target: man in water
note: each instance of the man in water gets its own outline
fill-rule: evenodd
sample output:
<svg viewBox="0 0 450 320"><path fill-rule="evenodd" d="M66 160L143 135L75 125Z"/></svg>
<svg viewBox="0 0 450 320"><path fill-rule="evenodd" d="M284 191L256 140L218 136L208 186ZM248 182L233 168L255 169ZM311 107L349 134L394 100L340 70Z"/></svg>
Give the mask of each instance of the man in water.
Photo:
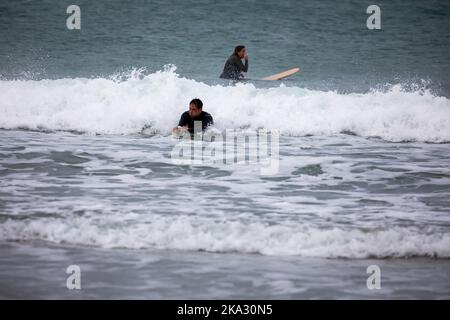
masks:
<svg viewBox="0 0 450 320"><path fill-rule="evenodd" d="M194 133L194 121L201 121L202 131L203 131L209 126L213 124L213 120L212 116L208 113L202 110L203 104L200 99L195 98L190 102L189 106L189 110L184 112L181 116L178 126L171 131L174 133L180 133L188 131L192 134Z"/></svg>
<svg viewBox="0 0 450 320"><path fill-rule="evenodd" d="M248 72L248 55L245 46L241 45L235 46L234 52L228 59L225 64L222 74L221 73L220 78L227 79L239 80L244 78L243 72ZM242 61L243 58L245 61L245 65Z"/></svg>

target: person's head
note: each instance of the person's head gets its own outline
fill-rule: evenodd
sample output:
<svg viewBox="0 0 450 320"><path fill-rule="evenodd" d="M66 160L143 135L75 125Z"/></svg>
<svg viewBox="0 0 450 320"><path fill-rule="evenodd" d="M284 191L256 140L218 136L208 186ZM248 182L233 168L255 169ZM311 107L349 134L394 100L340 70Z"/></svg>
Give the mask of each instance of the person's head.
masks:
<svg viewBox="0 0 450 320"><path fill-rule="evenodd" d="M202 111L203 104L201 100L197 98L196 98L192 100L191 99L189 106L189 115L193 118L199 117Z"/></svg>
<svg viewBox="0 0 450 320"><path fill-rule="evenodd" d="M235 47L234 51L234 55L240 58L241 59L243 59L245 56L246 50L245 46L241 45L239 45Z"/></svg>

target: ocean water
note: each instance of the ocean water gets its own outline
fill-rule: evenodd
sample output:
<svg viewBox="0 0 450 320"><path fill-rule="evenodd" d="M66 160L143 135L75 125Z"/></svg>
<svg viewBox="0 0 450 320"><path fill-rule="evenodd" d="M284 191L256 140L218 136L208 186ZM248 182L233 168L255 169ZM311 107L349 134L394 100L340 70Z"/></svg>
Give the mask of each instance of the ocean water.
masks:
<svg viewBox="0 0 450 320"><path fill-rule="evenodd" d="M73 3L61 1L3 1L0 5L0 215L0 298L88 298L194 298L364 298L387 299L450 298L450 4L446 1L380 1L382 30L367 30L367 3L352 0L337 4L332 1L115 1L77 1L81 11L81 30L66 29L66 7ZM174 160L174 149L181 144L170 132L193 97L200 97L215 120L213 131L243 133L263 129L279 133L276 172L263 175L259 161L180 163ZM236 83L217 79L234 45L246 44L250 58L249 80ZM76 264L81 268L82 290L66 289L66 267ZM276 83L256 79L299 65L301 73ZM382 288L370 291L366 285L369 265L380 266ZM204 140L203 145L219 147L221 142Z"/></svg>

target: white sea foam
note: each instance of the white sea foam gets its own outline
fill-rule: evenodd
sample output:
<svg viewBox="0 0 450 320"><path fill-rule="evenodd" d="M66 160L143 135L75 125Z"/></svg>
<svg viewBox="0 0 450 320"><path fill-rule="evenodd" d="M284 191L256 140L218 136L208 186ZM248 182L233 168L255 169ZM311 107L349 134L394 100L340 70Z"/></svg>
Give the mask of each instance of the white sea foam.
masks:
<svg viewBox="0 0 450 320"><path fill-rule="evenodd" d="M291 255L309 257L336 258L375 258L423 256L431 256L441 258L450 258L450 234L429 229L421 230L414 228L392 227L388 229L364 230L353 228L346 229L338 228L322 229L299 223L269 224L261 221L257 222L185 215L179 216L150 215L145 218L131 214L126 216L112 215L94 218L84 217L73 217L69 219L43 218L32 220L8 220L0 225L0 240L29 241L35 240L106 248L155 249L201 250L212 252L235 252L282 256Z"/></svg>
<svg viewBox="0 0 450 320"><path fill-rule="evenodd" d="M427 91L406 92L398 85L385 92L374 92L363 94L341 94L331 91L317 91L294 87L257 88L253 83L241 83L234 86L211 85L180 77L175 72L174 68L145 76L136 71L123 80L101 78L93 79L78 79L0 81L0 128L14 129L19 128L57 130L70 130L94 133L130 134L140 132L144 126L150 126L156 131L166 134L176 125L180 114L187 109L187 102L194 97L199 97L205 102L205 110L213 114L217 127L222 130L242 127L280 129L282 134L303 135L327 135L348 131L364 137L377 136L389 141L411 141L450 142L450 100L444 97L438 97Z"/></svg>

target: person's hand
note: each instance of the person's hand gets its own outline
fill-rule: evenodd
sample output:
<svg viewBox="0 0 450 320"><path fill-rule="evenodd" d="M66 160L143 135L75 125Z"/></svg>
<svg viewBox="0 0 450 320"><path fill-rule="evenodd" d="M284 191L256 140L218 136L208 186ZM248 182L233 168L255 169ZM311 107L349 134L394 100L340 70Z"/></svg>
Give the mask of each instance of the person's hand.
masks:
<svg viewBox="0 0 450 320"><path fill-rule="evenodd" d="M174 127L172 131L173 133L186 132L188 131L188 127L186 126L179 126L175 128Z"/></svg>
<svg viewBox="0 0 450 320"><path fill-rule="evenodd" d="M244 58L246 60L248 60L248 55L249 54L245 53Z"/></svg>

